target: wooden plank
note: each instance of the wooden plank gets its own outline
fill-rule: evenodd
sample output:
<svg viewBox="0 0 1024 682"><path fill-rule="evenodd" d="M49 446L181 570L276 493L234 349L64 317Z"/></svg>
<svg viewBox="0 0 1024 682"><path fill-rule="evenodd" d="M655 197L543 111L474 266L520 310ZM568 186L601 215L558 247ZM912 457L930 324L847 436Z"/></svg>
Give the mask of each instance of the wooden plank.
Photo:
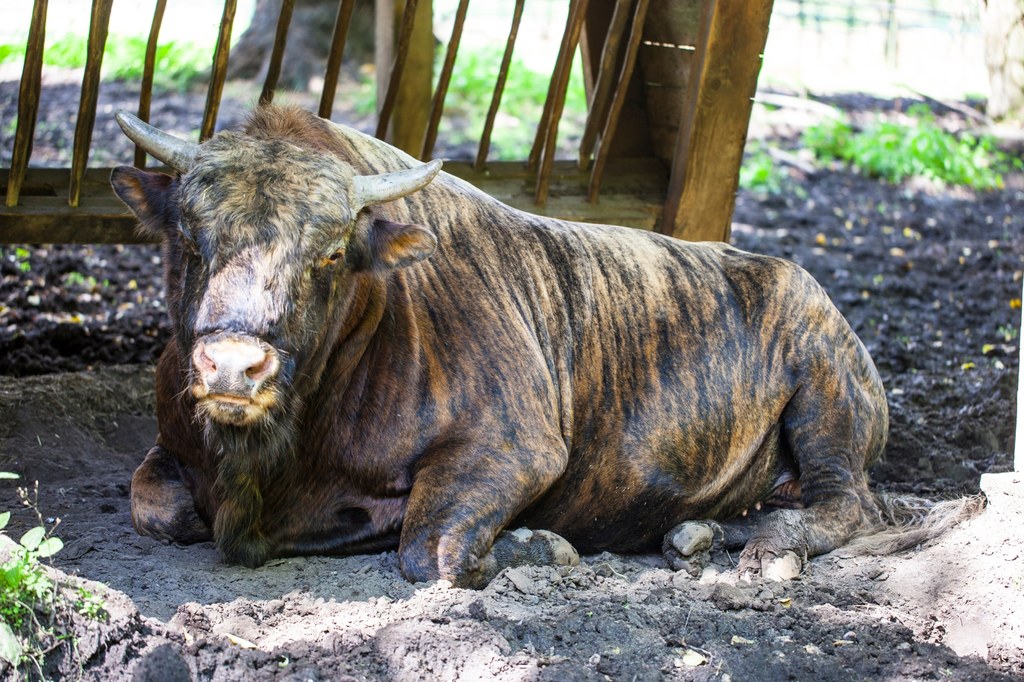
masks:
<svg viewBox="0 0 1024 682"><path fill-rule="evenodd" d="M77 206L80 198L82 178L88 163L97 104L101 69L113 0L93 0L87 48L87 54L73 144L71 172L68 199L69 207Z"/></svg>
<svg viewBox="0 0 1024 682"><path fill-rule="evenodd" d="M145 122L149 122L155 66L155 58L158 45L159 34L166 7L167 0L157 0L146 49L138 112L138 117ZM142 148L136 145L134 160L135 167L144 169L147 155Z"/></svg>
<svg viewBox="0 0 1024 682"><path fill-rule="evenodd" d="M555 63L535 137L527 161L528 168L536 168L542 154L553 110L559 79L554 75L565 70L565 61L571 63L575 45L570 51L570 45L573 26L573 19L579 4L580 0L570 0L566 22Z"/></svg>
<svg viewBox="0 0 1024 682"><path fill-rule="evenodd" d="M294 8L294 0L283 0L276 28L275 38L264 84L258 101L262 105L272 102L273 97L280 74L287 38L288 31Z"/></svg>
<svg viewBox="0 0 1024 682"><path fill-rule="evenodd" d="M211 75L200 133L200 142L209 139L214 133L225 80L230 50L231 33L237 5L237 0L225 0L215 52L213 59Z"/></svg>
<svg viewBox="0 0 1024 682"><path fill-rule="evenodd" d="M695 64L699 77L692 79L677 142L661 231L683 239L728 241L742 155L772 8L772 0L753 0L746 2L707 0Z"/></svg>
<svg viewBox="0 0 1024 682"><path fill-rule="evenodd" d="M624 225L649 230L655 229L660 222L668 174L663 165L655 160L618 160L607 168L600 205L585 202L589 176L578 168L574 161L556 161L552 170L549 200L543 208L533 205L534 175L520 162L491 162L484 171L475 169L471 162L447 162L444 170L469 182L495 198L522 210L567 220ZM90 168L85 174L80 205L73 209L66 204L68 169L30 169L26 175L21 205L15 208L0 207L0 243L138 243L141 239L135 232L136 220L110 190L110 168ZM9 171L0 168L0 188L7 184Z"/></svg>
<svg viewBox="0 0 1024 682"><path fill-rule="evenodd" d="M31 154L41 89L41 72L45 38L45 29L48 0L36 0L33 9L21 80L19 87L18 116L11 165L12 172L7 186L6 197L6 205L12 207L17 205L22 184Z"/></svg>
<svg viewBox="0 0 1024 682"><path fill-rule="evenodd" d="M650 123L649 129L655 154L669 164L673 162L680 122L682 118L690 76L698 71L691 66L695 61L695 47L700 31L701 8L705 5L704 0L679 0L671 3L653 3L645 23L644 41L639 56L640 71L644 85L644 100Z"/></svg>
<svg viewBox="0 0 1024 682"><path fill-rule="evenodd" d="M326 119L330 119L337 87L338 79L355 0L342 0L338 9L331 46L326 67L324 84L318 111L319 116Z"/></svg>

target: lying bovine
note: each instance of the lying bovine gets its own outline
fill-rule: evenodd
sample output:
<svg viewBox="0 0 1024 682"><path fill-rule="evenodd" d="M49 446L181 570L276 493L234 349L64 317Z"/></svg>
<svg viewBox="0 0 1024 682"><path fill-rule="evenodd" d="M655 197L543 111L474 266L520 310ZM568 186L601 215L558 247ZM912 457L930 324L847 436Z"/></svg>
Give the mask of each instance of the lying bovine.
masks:
<svg viewBox="0 0 1024 682"><path fill-rule="evenodd" d="M293 108L269 106L256 110L242 130L220 133L200 146L178 140L122 112L117 118L128 136L179 173L174 177L121 166L112 173L113 188L137 216L144 232L163 239L167 303L174 331L157 370L158 439L132 480L132 516L139 533L186 542L212 538L225 560L255 567L278 555L369 553L397 547L403 574L412 581L446 578L460 585L482 585L504 566L524 561L572 562L579 550L649 551L663 542L671 564L696 572L706 560L708 542L685 521L711 519L746 542L740 569L757 573L778 557L826 553L883 521L865 473L885 448L888 418L883 386L866 350L818 284L795 264L710 243L695 244L624 228L570 223L513 210L461 181L370 137ZM752 523L744 512L766 502L776 508ZM539 531L502 532L522 525Z"/></svg>

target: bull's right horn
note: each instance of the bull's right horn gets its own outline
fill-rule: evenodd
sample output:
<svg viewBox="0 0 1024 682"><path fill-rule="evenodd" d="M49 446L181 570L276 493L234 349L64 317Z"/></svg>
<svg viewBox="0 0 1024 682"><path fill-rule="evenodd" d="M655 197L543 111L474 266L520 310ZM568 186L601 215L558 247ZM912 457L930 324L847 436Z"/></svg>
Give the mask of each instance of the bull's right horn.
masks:
<svg viewBox="0 0 1024 682"><path fill-rule="evenodd" d="M408 195L426 186L440 171L442 164L441 160L437 159L410 169L374 175L358 175L353 178L353 211L357 212L367 206L389 202Z"/></svg>
<svg viewBox="0 0 1024 682"><path fill-rule="evenodd" d="M115 114L116 120L124 133L141 148L168 166L180 172L186 172L192 165L200 145L183 140L162 131L144 122L135 115L122 110Z"/></svg>

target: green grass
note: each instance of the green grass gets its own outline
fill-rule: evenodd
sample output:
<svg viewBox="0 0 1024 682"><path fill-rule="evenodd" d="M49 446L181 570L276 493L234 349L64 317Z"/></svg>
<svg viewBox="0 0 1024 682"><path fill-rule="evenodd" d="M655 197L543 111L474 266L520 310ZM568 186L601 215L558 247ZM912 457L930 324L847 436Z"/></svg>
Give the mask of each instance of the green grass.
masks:
<svg viewBox="0 0 1024 682"><path fill-rule="evenodd" d="M876 118L862 130L857 131L844 116L808 128L803 135L803 143L814 152L818 159L826 161L838 160L848 163L863 174L898 183L910 177L921 177L946 185L960 185L982 190L1001 188L1003 184L1002 172L1023 167L1020 159L1012 159L997 149L992 138L986 136L978 137L965 133L957 136L940 128L931 112L925 106L914 106L908 112L911 121L905 123Z"/></svg>
<svg viewBox="0 0 1024 682"><path fill-rule="evenodd" d="M211 58L210 50L194 43L171 41L157 45L154 74L154 87L160 90L183 89L189 86L209 69ZM146 39L142 37L110 34L105 47L102 74L103 79L124 80L141 80L146 48ZM69 34L49 42L44 49L43 61L46 66L73 68L85 67L87 51L87 36ZM0 44L0 64L10 61L20 62L24 59L25 47L23 43Z"/></svg>

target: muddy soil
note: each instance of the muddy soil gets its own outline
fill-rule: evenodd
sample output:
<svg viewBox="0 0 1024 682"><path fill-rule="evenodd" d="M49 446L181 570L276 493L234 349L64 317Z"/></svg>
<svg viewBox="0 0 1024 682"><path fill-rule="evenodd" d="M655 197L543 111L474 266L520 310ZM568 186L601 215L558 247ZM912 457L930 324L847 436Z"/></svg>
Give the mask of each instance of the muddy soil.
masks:
<svg viewBox="0 0 1024 682"><path fill-rule="evenodd" d="M411 585L400 578L395 553L341 558L313 557L273 561L258 570L223 565L211 545L168 546L134 534L129 519L129 480L155 434L152 362L167 338L158 249L142 246L4 246L0 271L0 468L39 482L39 507L67 545L52 561L59 571L103 584L109 618L102 623L76 622L77 656L66 647L51 654L47 675L99 680L436 679L1009 680L1024 674L1024 508L1012 495L993 494L983 515L914 550L883 558L828 555L811 560L802 576L786 583L738 583L730 556L722 553L700 581L670 571L659 556L589 555L575 569L521 568L507 570L483 591L466 591L441 583ZM1024 179L1010 176L1005 190L978 194L915 183L894 186L862 178L842 168L821 168L808 175L794 168L781 194L740 193L732 241L743 249L793 258L816 276L868 346L885 380L893 418L887 458L871 472L879 489L943 498L979 492L979 476L1011 469L1024 245ZM157 122L173 129L178 116L197 121L201 98L167 99ZM100 122L94 144L110 163L131 153L112 128ZM792 119L768 117L755 129L794 152ZM0 481L0 509L15 509L12 536L32 523L33 515L19 507L13 486ZM71 137L51 107L52 160L62 162ZM102 107L130 106L132 94L105 85ZM895 107L852 98L840 103L850 109ZM7 121L11 83L0 84L0 109Z"/></svg>

